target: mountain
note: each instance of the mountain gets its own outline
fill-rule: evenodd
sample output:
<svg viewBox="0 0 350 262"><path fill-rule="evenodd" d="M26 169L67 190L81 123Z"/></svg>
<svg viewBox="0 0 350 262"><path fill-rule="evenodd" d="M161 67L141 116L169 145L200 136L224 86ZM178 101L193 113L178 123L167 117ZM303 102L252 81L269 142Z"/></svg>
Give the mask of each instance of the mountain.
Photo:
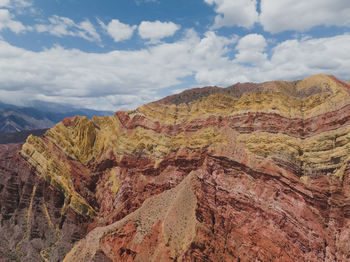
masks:
<svg viewBox="0 0 350 262"><path fill-rule="evenodd" d="M298 81L290 82L282 81L236 84L227 88L212 87L190 90L140 107L131 111L119 111L110 116L89 118L78 116L65 119L40 137L30 136L23 146L14 144L0 146L0 203L1 207L0 226L0 257L10 260L31 261L293 261L350 261L350 255L350 128L350 85L329 75L317 75Z"/></svg>
<svg viewBox="0 0 350 262"><path fill-rule="evenodd" d="M78 115L86 116L88 117L109 115L113 112L105 111L99 111L87 109L83 109L75 108L71 106L63 104L50 103L41 101L32 101L28 106L24 107L10 105L0 102L0 133L11 133L25 130L44 129L51 128L58 122L67 117Z"/></svg>
<svg viewBox="0 0 350 262"><path fill-rule="evenodd" d="M24 143L26 140L28 136L33 135L37 136L41 136L49 129L36 129L34 130L28 130L10 133L7 133L1 134L0 139L0 144L21 143Z"/></svg>

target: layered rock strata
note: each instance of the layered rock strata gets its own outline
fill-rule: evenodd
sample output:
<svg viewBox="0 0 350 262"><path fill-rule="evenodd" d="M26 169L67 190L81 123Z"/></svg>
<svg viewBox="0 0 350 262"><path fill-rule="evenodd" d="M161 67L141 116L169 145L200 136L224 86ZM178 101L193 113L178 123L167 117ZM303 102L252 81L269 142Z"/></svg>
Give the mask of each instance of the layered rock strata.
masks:
<svg viewBox="0 0 350 262"><path fill-rule="evenodd" d="M302 80L293 82L277 81L258 84L251 83L239 84L226 88L212 87L191 90L140 107L132 111L118 111L113 116L88 118L78 117L66 119L45 133L44 138L30 136L19 154L36 175L35 179L62 197L65 209L84 221L81 238L65 256L64 261L343 261L350 260L350 189L349 161L350 145L350 85L332 76L318 75ZM48 251L47 260L53 261L54 255ZM30 200L25 206L27 211L33 207ZM25 241L32 243L25 234ZM36 196L36 191L32 190L31 195Z"/></svg>
<svg viewBox="0 0 350 262"><path fill-rule="evenodd" d="M72 247L74 242L85 236L87 231L87 222L83 217L67 207L67 201L63 194L49 185L49 183L36 174L36 170L17 154L23 144L8 144L6 145L0 145L0 230L1 234L0 243L0 261L62 261L65 255Z"/></svg>

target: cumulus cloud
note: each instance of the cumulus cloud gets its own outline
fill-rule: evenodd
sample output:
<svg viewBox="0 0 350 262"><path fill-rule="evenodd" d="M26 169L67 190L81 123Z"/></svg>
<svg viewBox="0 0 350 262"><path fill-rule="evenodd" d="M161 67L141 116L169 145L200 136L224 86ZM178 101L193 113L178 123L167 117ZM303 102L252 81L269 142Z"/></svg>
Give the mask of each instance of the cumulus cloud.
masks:
<svg viewBox="0 0 350 262"><path fill-rule="evenodd" d="M225 68L219 66L212 71L208 71L201 81L204 84L214 84L215 82L227 85L237 82L244 82L249 81L258 82L281 79L286 80L294 80L303 78L311 75L320 73L329 74L333 74L344 80L349 80L348 68L350 67L350 45L348 45L350 38L349 34L339 35L339 36L315 39L287 40L276 45L272 50L269 58L266 56L260 60L258 65L249 65L241 64L241 60L239 54L232 61L226 60ZM261 40L260 50L263 50L263 40ZM237 45L238 50L241 47Z"/></svg>
<svg viewBox="0 0 350 262"><path fill-rule="evenodd" d="M349 80L348 68L350 68L350 35L346 34L333 37L314 39L289 40L278 44L273 48L269 57L264 54L266 42L262 35L251 34L239 39L235 36L231 38L220 36L210 30L202 38L194 30L188 30L181 39L172 43L161 43L157 45L152 45L139 50L125 51L117 50L106 53L89 53L73 49L67 49L57 46L37 52L31 51L16 47L0 40L0 97L8 102L13 102L19 99L36 99L48 101L65 102L84 107L89 107L97 109L132 109L142 104L156 99L159 90L181 85L183 79L189 77L194 78L197 86L212 85L228 86L237 82L253 81L257 82L278 79L292 80L318 73L334 74L344 80ZM256 55L250 55L246 52L253 49L258 51Z"/></svg>
<svg viewBox="0 0 350 262"><path fill-rule="evenodd" d="M215 6L215 11L218 15L215 18L215 22L212 28L220 28L225 26L229 27L234 26L238 26L248 28L253 28L254 23L258 21L257 0L204 0L207 4Z"/></svg>
<svg viewBox="0 0 350 262"><path fill-rule="evenodd" d="M249 34L239 40L239 42L236 48L238 52L236 56L236 61L242 63L252 64L255 65L259 65L266 60L267 55L264 51L267 45L265 38L261 35L257 34Z"/></svg>
<svg viewBox="0 0 350 262"><path fill-rule="evenodd" d="M43 24L38 24L34 27L37 32L41 33L45 32L53 35L59 37L67 36L80 37L85 39L89 41L97 41L97 42L101 41L100 37L92 23L88 20L85 20L79 23L75 23L72 19L55 15L49 18L49 23Z"/></svg>
<svg viewBox="0 0 350 262"><path fill-rule="evenodd" d="M13 16L10 13L8 9L0 9L0 31L4 29L8 29L17 34L22 32L26 30L26 28L21 22L14 20Z"/></svg>
<svg viewBox="0 0 350 262"><path fill-rule="evenodd" d="M136 28L136 26L132 26L127 24L122 23L117 19L112 19L106 26L102 21L98 20L103 29L113 38L115 42L118 42L127 40L131 38Z"/></svg>
<svg viewBox="0 0 350 262"><path fill-rule="evenodd" d="M0 97L12 101L20 98L29 99L39 99L49 101L66 101L82 106L88 106L98 109L132 108L155 99L158 90L180 84L182 78L193 75L198 70L213 66L214 61L218 62L226 60L222 57L227 51L226 46L235 40L217 36L211 32L201 39L194 31L190 30L182 39L174 43L165 43L134 51L122 51L118 50L107 53L88 53L77 50L68 50L58 46L39 52L35 52L12 46L4 41L0 42L0 91Z"/></svg>
<svg viewBox="0 0 350 262"><path fill-rule="evenodd" d="M157 21L152 22L146 21L141 22L141 23L138 28L138 30L140 37L144 39L148 39L152 42L157 42L161 39L167 37L173 36L174 35L176 31L180 29L180 25L178 25L172 22L162 22L157 20Z"/></svg>
<svg viewBox="0 0 350 262"><path fill-rule="evenodd" d="M350 26L350 1L346 0L309 0L305 1L283 0L261 0L261 8L260 21L266 31L276 33L288 30L305 31L315 26L319 25L332 26L330 25L343 26Z"/></svg>
<svg viewBox="0 0 350 262"><path fill-rule="evenodd" d="M288 79L292 79L301 76L305 76L319 73L334 74L345 80L349 79L349 74L348 69L350 66L350 45L348 44L350 40L350 35L348 34L333 37L314 39L290 40L280 43L274 48L272 57L267 66L267 68L271 68L270 76L272 72L272 67L276 68L276 73Z"/></svg>
<svg viewBox="0 0 350 262"><path fill-rule="evenodd" d="M31 30L31 26L26 26L21 22L17 20L16 19L14 13L21 13L23 9L27 8L31 13L34 9L32 7L32 3L26 0L0 0L0 31L7 29L17 34L26 31Z"/></svg>

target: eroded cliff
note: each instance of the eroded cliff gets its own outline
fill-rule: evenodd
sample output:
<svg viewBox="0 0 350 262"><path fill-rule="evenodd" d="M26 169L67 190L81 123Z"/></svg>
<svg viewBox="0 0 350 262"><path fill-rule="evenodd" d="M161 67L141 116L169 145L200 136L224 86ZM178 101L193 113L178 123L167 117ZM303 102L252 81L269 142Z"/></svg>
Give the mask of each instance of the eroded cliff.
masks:
<svg viewBox="0 0 350 262"><path fill-rule="evenodd" d="M112 116L91 118L77 117L66 119L45 133L44 137L29 137L23 146L20 155L31 169L36 180L61 196L65 209L84 221L81 238L67 254L64 261L300 261L346 261L350 259L350 187L349 165L350 141L350 85L332 76L317 75L303 80L293 82L277 81L258 84L251 83L239 84L226 88L211 87L190 90L143 106L133 111L119 111ZM33 185L29 200L39 195ZM48 261L55 261L53 252L46 252ZM33 208L30 200L25 206L26 213ZM23 239L29 243L31 239L24 233ZM46 224L50 226L50 217L46 216ZM72 219L74 225L79 225L79 221Z"/></svg>

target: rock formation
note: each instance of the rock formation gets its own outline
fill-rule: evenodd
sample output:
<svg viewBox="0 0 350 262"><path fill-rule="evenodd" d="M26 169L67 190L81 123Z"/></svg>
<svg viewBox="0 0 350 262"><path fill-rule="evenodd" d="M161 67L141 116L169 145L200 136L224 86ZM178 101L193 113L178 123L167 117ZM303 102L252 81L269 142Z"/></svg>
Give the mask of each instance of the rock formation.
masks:
<svg viewBox="0 0 350 262"><path fill-rule="evenodd" d="M6 145L0 145L0 229L1 234L0 243L0 261L25 261L29 262L38 261L61 261L65 255L73 246L73 242L84 237L87 231L87 227L86 220L78 214L67 208L66 200L63 194L51 187L49 183L36 174L36 171L22 158L17 154L13 155L21 149L21 144L10 144Z"/></svg>
<svg viewBox="0 0 350 262"><path fill-rule="evenodd" d="M211 87L190 90L140 107L132 111L119 111L112 116L88 118L82 117L67 118L45 133L43 137L30 136L18 154L0 156L1 231L8 235L10 240L1 244L0 255L28 261L33 257L40 257L47 261L189 261L350 261L350 255L350 140L350 85L332 76L318 75L294 82L276 81L259 84L249 83L237 84L227 88ZM11 144L13 154L20 147Z"/></svg>

